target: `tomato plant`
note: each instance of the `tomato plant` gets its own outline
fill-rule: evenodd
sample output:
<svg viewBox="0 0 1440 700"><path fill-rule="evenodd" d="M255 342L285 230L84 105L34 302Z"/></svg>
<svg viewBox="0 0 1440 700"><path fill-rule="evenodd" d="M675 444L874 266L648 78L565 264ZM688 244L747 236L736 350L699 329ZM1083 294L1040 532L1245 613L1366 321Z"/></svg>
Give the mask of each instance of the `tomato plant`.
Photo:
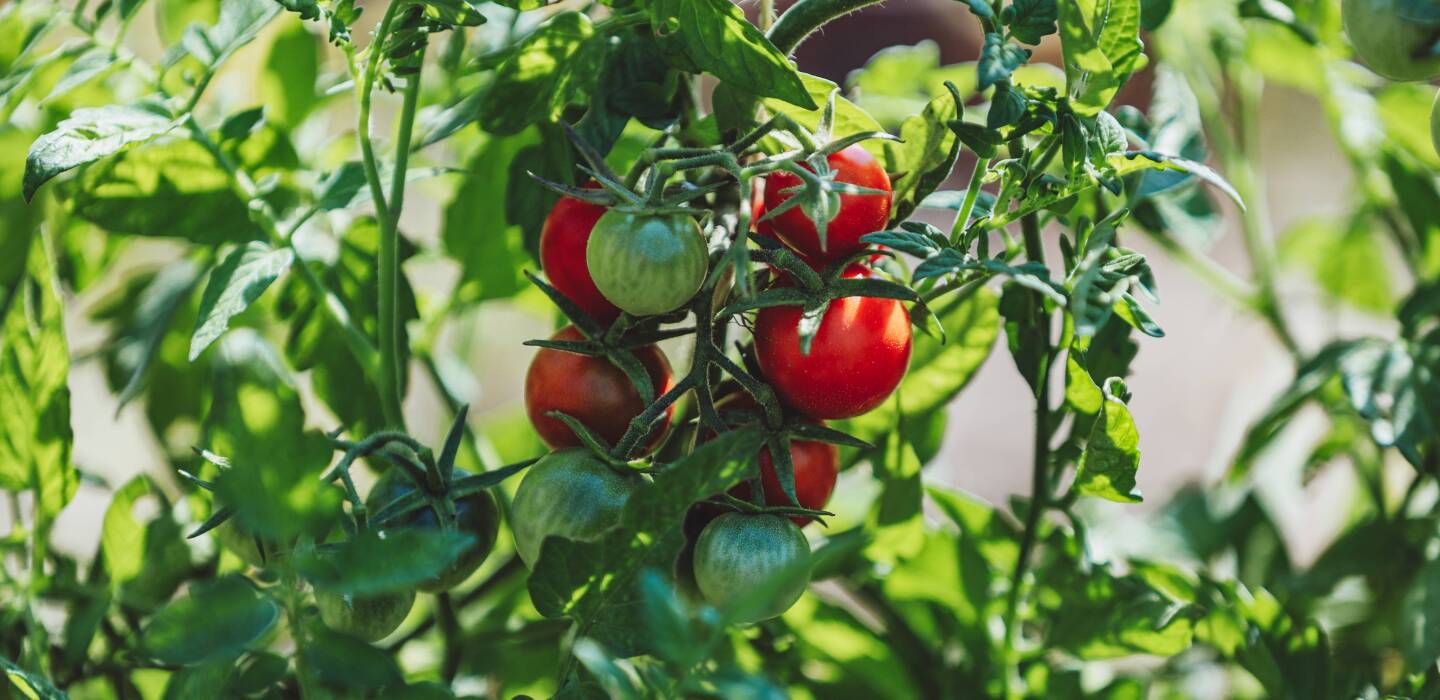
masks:
<svg viewBox="0 0 1440 700"><path fill-rule="evenodd" d="M14 0L0 5L0 579L0 698L509 697L726 698L1433 697L1439 688L1440 508L1440 105L1435 94L1440 17L1434 0L965 0L961 2L650 0L572 4L506 0Z"/></svg>

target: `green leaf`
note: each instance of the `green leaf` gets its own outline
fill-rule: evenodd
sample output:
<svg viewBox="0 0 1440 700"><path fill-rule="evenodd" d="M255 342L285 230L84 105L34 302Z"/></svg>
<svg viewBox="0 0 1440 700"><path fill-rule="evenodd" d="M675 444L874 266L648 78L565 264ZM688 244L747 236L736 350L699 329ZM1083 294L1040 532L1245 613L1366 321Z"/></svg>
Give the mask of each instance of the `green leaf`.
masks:
<svg viewBox="0 0 1440 700"><path fill-rule="evenodd" d="M529 261L519 229L506 223L505 202L509 190L525 184L510 177L509 163L525 148L534 142L534 132L528 131L518 136L505 138L492 138L477 151L469 164L466 176L445 208L441 239L448 254L460 263L462 297L479 301L511 297L528 286L521 272Z"/></svg>
<svg viewBox="0 0 1440 700"><path fill-rule="evenodd" d="M1341 362L1364 343L1357 341L1337 341L1323 348L1301 364L1297 369L1295 378L1287 388L1272 401L1264 413L1250 425L1229 471L1230 479L1238 479L1247 474L1255 459L1289 425L1290 419L1304 403L1315 397L1330 380L1337 376Z"/></svg>
<svg viewBox="0 0 1440 700"><path fill-rule="evenodd" d="M622 657L648 650L653 642L645 628L638 574L647 567L670 572L684 542L682 519L691 503L724 490L755 473L756 459L762 436L756 428L743 428L721 434L657 475L654 481L631 495L617 525L596 542L579 543L553 536L547 539L529 580L529 592L537 610L546 617L569 617L577 621L576 636L591 638Z"/></svg>
<svg viewBox="0 0 1440 700"><path fill-rule="evenodd" d="M518 133L533 124L556 120L565 106L585 92L595 76L588 74L589 59L582 53L594 32L590 20L578 12L562 12L530 34L496 70L485 100L479 104L478 118L480 125L487 133L499 135Z"/></svg>
<svg viewBox="0 0 1440 700"><path fill-rule="evenodd" d="M302 22L292 19L282 23L283 27L274 36L266 54L259 82L259 95L266 109L266 119L287 128L294 128L319 102L316 86L320 56L320 44Z"/></svg>
<svg viewBox="0 0 1440 700"><path fill-rule="evenodd" d="M260 30L282 10L280 4L271 0L226 0L220 4L219 16L216 25L207 30L197 24L192 24L187 27L180 42L189 53L212 70L256 36Z"/></svg>
<svg viewBox="0 0 1440 700"><path fill-rule="evenodd" d="M27 671L13 663L4 657L0 655L0 671L4 672L9 687L34 700L65 700L69 697L57 688L41 675Z"/></svg>
<svg viewBox="0 0 1440 700"><path fill-rule="evenodd" d="M280 542L302 534L321 535L332 527L339 512L340 494L336 488L319 480L334 456L328 440L321 434L305 431L306 421L294 380L273 347L255 331L237 327L221 338L211 356L213 399L202 428L208 431L209 444L202 446L230 459L233 465L215 480L218 502L234 509L242 529Z"/></svg>
<svg viewBox="0 0 1440 700"><path fill-rule="evenodd" d="M1152 587L1140 576L1117 577L1100 567L1085 571L1068 569L1062 565L1040 575L1052 580L1046 582L1056 596L1054 609L1045 611L1053 626L1049 638L1052 644L1072 651L1082 659L1105 659L1142 653L1165 657L1177 655L1190 647L1194 632L1194 621L1201 611L1196 607L1174 599Z"/></svg>
<svg viewBox="0 0 1440 700"><path fill-rule="evenodd" d="M142 635L144 649L156 658L166 663L192 665L224 655L234 655L256 641L275 624L279 616L279 606L266 595L262 594L244 577L230 576L213 581L197 583L191 587L189 595L172 603L155 615L146 626Z"/></svg>
<svg viewBox="0 0 1440 700"><path fill-rule="evenodd" d="M706 72L753 95L778 99L807 110L816 109L823 101L817 103L802 83L793 65L744 15L740 8L727 0L655 0L650 7L651 22L662 43L676 53L683 54L696 69Z"/></svg>
<svg viewBox="0 0 1440 700"><path fill-rule="evenodd" d="M310 627L306 636L306 642L299 650L300 656L320 681L328 686L355 691L369 691L403 684L403 675L394 658L389 654L359 639L330 630L322 625L317 624Z"/></svg>
<svg viewBox="0 0 1440 700"><path fill-rule="evenodd" d="M1178 171L1190 174L1217 188L1243 209L1245 204L1234 187L1219 174L1204 164L1184 158L1164 154L1152 151L1143 151L1109 155L1107 161L1115 169L1118 177L1145 170Z"/></svg>
<svg viewBox="0 0 1440 700"><path fill-rule="evenodd" d="M48 233L25 231L14 239L0 240L0 250L16 255L23 265L16 278L0 280L0 373L0 455L0 489L12 492L31 490L34 494L36 527L43 534L78 489L79 476L72 462L71 398L68 383L70 360L64 321L64 310Z"/></svg>
<svg viewBox="0 0 1440 700"><path fill-rule="evenodd" d="M1313 218L1299 222L1284 234L1280 248L1281 258L1308 267L1321 287L1337 299L1347 302L1359 309L1381 313L1391 311L1396 301L1391 282L1392 276L1381 249L1376 245L1371 227L1377 224L1365 216L1355 216L1347 226L1331 218Z"/></svg>
<svg viewBox="0 0 1440 700"><path fill-rule="evenodd" d="M66 69L64 73L43 99L42 103L52 103L75 89L116 68L119 64L114 54L110 49L102 47L93 47L75 59Z"/></svg>
<svg viewBox="0 0 1440 700"><path fill-rule="evenodd" d="M1009 43L1001 34L988 33L985 38L985 42L981 52L977 69L978 73L978 89L983 90L1009 79L1014 70L1028 61L1030 52L1022 47Z"/></svg>
<svg viewBox="0 0 1440 700"><path fill-rule="evenodd" d="M340 544L324 546L306 554L297 555L296 568L318 590L360 596L367 596L413 589L418 584L435 578L452 564L474 541L473 535L459 531L415 528L402 528L383 532L365 531Z"/></svg>
<svg viewBox="0 0 1440 700"><path fill-rule="evenodd" d="M1056 33L1057 29L1056 23L1058 16L1057 0L1014 0L1008 11L1013 14L1008 18L1007 25L1014 37L1027 44L1038 44L1044 36Z"/></svg>
<svg viewBox="0 0 1440 700"><path fill-rule="evenodd" d="M211 154L191 140L154 144L113 157L86 169L79 177L65 183L63 191L72 201L74 214L111 232L141 236L178 238L205 245L260 239L260 230L250 219L247 205L233 191L228 175L216 165Z"/></svg>
<svg viewBox="0 0 1440 700"><path fill-rule="evenodd" d="M57 125L56 129L41 136L33 143L26 158L23 195L29 201L41 185L61 173L121 152L132 146L169 132L180 123L164 114L144 106L109 105L104 107L78 109Z"/></svg>
<svg viewBox="0 0 1440 700"><path fill-rule="evenodd" d="M871 116L855 104L841 95L836 94L831 134L833 139L840 139L854 134L883 131L883 127ZM801 126L814 132L819 128L823 110L818 107L807 108L774 98L766 98L761 102L771 113L784 114L796 120ZM800 72L801 81L814 103L824 105L837 88L836 84L826 79ZM886 143L875 139L869 139L859 144L886 165L887 172L892 171L887 160ZM767 138L763 143L770 143L775 140ZM775 147L776 152L783 149Z"/></svg>
<svg viewBox="0 0 1440 700"><path fill-rule="evenodd" d="M1079 115L1093 116L1108 106L1120 88L1133 72L1144 66L1146 62L1139 36L1140 0L1068 0L1059 3L1060 34L1070 104Z"/></svg>
<svg viewBox="0 0 1440 700"><path fill-rule="evenodd" d="M111 585L119 600L132 607L149 610L165 604L191 572L191 556L181 526L171 515L169 501L147 476L136 477L115 493L104 515L100 546L104 555Z"/></svg>
<svg viewBox="0 0 1440 700"><path fill-rule="evenodd" d="M262 294L274 281L288 270L295 257L289 248L272 249L264 243L255 241L236 249L219 265L213 269L201 300L198 322L192 335L188 358L193 362L208 346L228 329L230 320L241 313Z"/></svg>
<svg viewBox="0 0 1440 700"><path fill-rule="evenodd" d="M1422 566L1404 593L1400 613L1399 644L1405 659L1407 669L1413 673L1420 673L1433 666L1440 655L1440 561L1429 561Z"/></svg>
<svg viewBox="0 0 1440 700"><path fill-rule="evenodd" d="M1067 365L1065 401L1073 410L1086 415L1093 415L1100 411L1103 406L1104 397L1100 388L1072 351L1067 354Z"/></svg>
<svg viewBox="0 0 1440 700"><path fill-rule="evenodd" d="M1106 381L1103 390L1105 399L1078 464L1073 488L1082 494L1095 496L1123 503L1139 503L1142 498L1136 486L1135 476L1139 466L1138 432L1123 397L1126 392L1122 379L1112 377Z"/></svg>
<svg viewBox="0 0 1440 700"><path fill-rule="evenodd" d="M943 183L952 170L959 154L959 142L947 123L960 117L959 108L954 97L947 92L929 102L921 113L907 118L899 129L900 142L883 142L882 146L887 152L885 161L892 170L901 174L892 182L892 222L900 222L908 218L922 200Z"/></svg>

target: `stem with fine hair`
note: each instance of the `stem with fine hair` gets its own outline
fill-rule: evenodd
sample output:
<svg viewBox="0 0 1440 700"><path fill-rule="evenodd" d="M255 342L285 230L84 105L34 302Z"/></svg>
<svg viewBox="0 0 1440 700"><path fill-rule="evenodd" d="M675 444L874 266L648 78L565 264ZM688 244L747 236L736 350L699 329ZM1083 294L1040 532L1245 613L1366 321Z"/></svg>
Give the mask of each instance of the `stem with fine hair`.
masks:
<svg viewBox="0 0 1440 700"><path fill-rule="evenodd" d="M800 0L779 17L768 33L768 37L774 46L784 54L789 55L811 34L832 20L871 5L879 4L882 0Z"/></svg>

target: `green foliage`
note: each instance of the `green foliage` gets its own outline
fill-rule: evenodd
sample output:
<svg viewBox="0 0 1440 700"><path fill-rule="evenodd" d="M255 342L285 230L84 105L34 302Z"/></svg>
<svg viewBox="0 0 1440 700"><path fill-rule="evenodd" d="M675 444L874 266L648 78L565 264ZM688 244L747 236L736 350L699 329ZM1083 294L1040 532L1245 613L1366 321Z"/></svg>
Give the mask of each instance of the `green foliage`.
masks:
<svg viewBox="0 0 1440 700"><path fill-rule="evenodd" d="M73 3L17 0L0 11L0 422L0 697L453 697L458 690L507 697L1181 697L1202 688L1234 697L1432 697L1440 686L1434 493L1440 468L1440 202L1433 86L1381 81L1348 58L1399 76L1432 63L1434 13L1421 2L1368 3L1401 9L1345 30L1339 2L1156 0L966 0L978 39L973 62L942 66L936 43L886 47L837 84L791 61L797 44L868 0L800 0L772 22L726 0L637 0L548 9L538 0L234 0ZM1150 499L1155 513L1119 515L1155 472L1145 417L1187 408L1163 376L1129 377L1142 346L1195 336L1183 314L1160 314L1156 265L1141 250L1172 259L1275 335L1295 366L1289 382L1261 405L1229 459L1229 480ZM522 557L514 538L548 528L512 478L546 456L515 402L523 378L511 362L524 315L575 323L582 339L531 344L605 358L638 398L617 439L565 415L584 440L567 455L633 487L619 512L587 524L583 540L541 535ZM540 253L548 213L562 195L699 225L707 271L655 314L584 318ZM798 336L811 343L836 298L891 299L908 314L908 373L873 411L825 423L781 403L756 358L756 310L799 304ZM1275 237L1267 208L1260 111L1277 86L1312 102L1351 174L1339 197ZM889 219L848 259L814 267L784 247L751 205L753 184L782 170L798 179L793 208L823 232L858 197L890 196ZM947 441L951 402L998 403L969 389L997 344L1013 358L1011 390L1033 405L1033 425L1002 426L1028 458L1012 464ZM1337 469L1353 470L1357 495L1315 524L1317 558L1290 553L1285 497ZM825 510L806 509L801 441L837 445L839 481ZM941 462L950 478L1029 469L1029 488L1002 507L936 482ZM94 376L146 449L120 455L90 432ZM858 143L889 173L889 194L838 178L826 156ZM497 505L503 533L478 556L457 508L478 496ZM613 248L598 276L606 286L662 292L626 248ZM720 554L695 545L715 517L775 526ZM1376 322L1292 329L1302 293ZM1229 227L1243 237L1245 279L1207 252ZM668 387L636 366L634 353L659 342L674 375ZM384 469L414 486L388 504L364 491ZM722 585L695 579L719 560L758 563ZM762 575L780 549L810 574ZM1406 45L1371 41L1396 21ZM581 398L601 391L579 377L568 389ZM554 498L546 518L579 514ZM1131 87L1148 66L1149 96ZM1059 37L1057 66L1040 48Z"/></svg>

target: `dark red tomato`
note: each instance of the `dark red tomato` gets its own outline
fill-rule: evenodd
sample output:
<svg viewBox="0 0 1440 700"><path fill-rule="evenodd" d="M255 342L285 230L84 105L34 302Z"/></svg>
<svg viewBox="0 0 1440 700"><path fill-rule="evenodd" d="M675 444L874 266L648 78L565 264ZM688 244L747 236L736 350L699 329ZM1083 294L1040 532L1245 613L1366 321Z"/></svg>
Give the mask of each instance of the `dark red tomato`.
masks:
<svg viewBox="0 0 1440 700"><path fill-rule="evenodd" d="M846 297L832 301L812 342L809 355L801 352L798 326L803 312L800 306L771 307L759 311L754 330L757 359L762 372L783 402L804 415L818 419L836 419L857 416L876 408L895 390L906 372L911 350L911 333L908 315L899 300L870 297ZM844 278L864 277L869 271L856 264L845 271Z"/></svg>
<svg viewBox="0 0 1440 700"><path fill-rule="evenodd" d="M541 264L552 285L588 314L606 325L619 316L619 309L600 293L592 278L587 265L586 256L587 245L595 223L608 210L604 207L563 196L554 206L545 220L539 243ZM599 184L589 183L585 187L596 188Z"/></svg>
<svg viewBox="0 0 1440 700"><path fill-rule="evenodd" d="M804 440L791 440L790 451L794 475L796 496L800 506L815 510L823 509L834 491L838 470L838 450L833 444ZM770 506L792 506L779 481L770 450L766 447L759 455L764 502ZM742 391L729 396L717 403L717 410L747 410L760 411L759 405L749 394ZM731 490L731 495L744 499L750 498L750 486L743 482ZM794 515L791 520L802 527L813 519Z"/></svg>
<svg viewBox="0 0 1440 700"><path fill-rule="evenodd" d="M825 244L823 248L814 224L799 207L792 208L771 219L775 235L784 243L808 259L820 263L834 262L864 248L861 236L885 229L891 206L891 183L881 164L867 151L858 145L852 145L828 157L827 161L838 181L886 191L886 195L840 195L841 205L837 216L828 223ZM774 208L789 198L782 190L801 185L801 179L793 174L781 171L769 174L766 178L764 201L767 209Z"/></svg>
<svg viewBox="0 0 1440 700"><path fill-rule="evenodd" d="M625 373L605 359L543 348L534 357L528 371L525 384L525 404L530 421L546 444L555 449L580 446L580 439L561 420L545 415L551 411L559 411L574 417L601 437L613 444L623 436L631 420L644 410L646 403ZM656 345L648 345L634 351L647 372L657 396L674 387L674 377L667 359ZM673 405L643 443L649 449L656 448L668 431ZM552 336L552 340L578 341L584 338L574 326L567 326Z"/></svg>

